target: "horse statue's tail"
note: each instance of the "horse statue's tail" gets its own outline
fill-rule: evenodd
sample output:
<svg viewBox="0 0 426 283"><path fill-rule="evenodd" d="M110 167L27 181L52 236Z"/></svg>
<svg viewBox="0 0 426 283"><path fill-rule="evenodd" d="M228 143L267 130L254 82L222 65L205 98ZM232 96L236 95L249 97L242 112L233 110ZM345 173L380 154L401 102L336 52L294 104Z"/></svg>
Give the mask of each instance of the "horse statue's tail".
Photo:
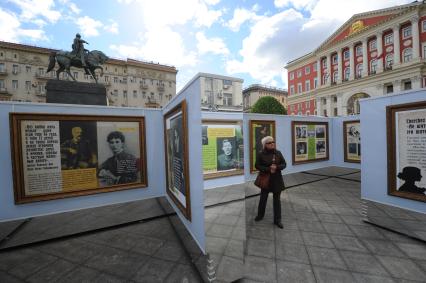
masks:
<svg viewBox="0 0 426 283"><path fill-rule="evenodd" d="M55 67L56 59L56 52L52 52L49 57L49 63L48 67L47 72L49 72Z"/></svg>

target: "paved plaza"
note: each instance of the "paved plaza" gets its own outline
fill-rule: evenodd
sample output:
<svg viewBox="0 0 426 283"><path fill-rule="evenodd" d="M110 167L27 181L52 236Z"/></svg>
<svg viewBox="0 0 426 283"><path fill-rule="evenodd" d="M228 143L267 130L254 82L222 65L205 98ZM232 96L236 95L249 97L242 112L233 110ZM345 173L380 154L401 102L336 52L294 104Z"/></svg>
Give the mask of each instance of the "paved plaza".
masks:
<svg viewBox="0 0 426 283"><path fill-rule="evenodd" d="M331 167L323 169L288 175L284 178L288 188L281 196L284 229L278 229L272 222L272 194L269 199L265 218L259 222L254 222L257 208L259 190L250 183L208 190L205 195L206 205L205 213L206 249L213 264L216 282L231 282L235 280L248 282L426 282L426 244L419 241L370 224L363 221L363 209L360 199L360 170ZM147 202L156 215L145 221L136 221L136 216L144 211L135 203L115 205L116 215L112 226L94 231L86 231L89 226L83 226L84 218L73 224L64 225L67 229L81 224L80 233L68 236L47 228L49 220L54 225L70 216L58 215L43 219L35 219L24 225L20 221L2 226L3 240L0 253L0 282L201 282L201 278L170 221L153 202ZM90 210L93 215L105 214L106 209ZM38 242L28 242L32 233L42 233L34 237ZM6 229L13 231L19 225L23 226L16 233L5 233ZM126 212L131 215L128 223L124 223ZM93 221L92 217L86 217L86 221ZM59 239L52 238L55 232Z"/></svg>

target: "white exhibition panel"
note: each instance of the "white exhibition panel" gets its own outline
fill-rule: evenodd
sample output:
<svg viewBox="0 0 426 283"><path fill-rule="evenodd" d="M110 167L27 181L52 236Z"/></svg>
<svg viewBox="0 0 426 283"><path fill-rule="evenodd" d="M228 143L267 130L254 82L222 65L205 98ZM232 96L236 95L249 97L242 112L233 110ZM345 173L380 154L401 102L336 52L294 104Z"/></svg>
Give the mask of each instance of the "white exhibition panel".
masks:
<svg viewBox="0 0 426 283"><path fill-rule="evenodd" d="M426 213L426 203L393 196L387 194L387 143L386 106L401 104L417 102L426 100L426 91L421 91L404 92L398 94L360 100L361 110L361 124L362 146L361 166L362 170L361 197L368 200L422 213Z"/></svg>
<svg viewBox="0 0 426 283"><path fill-rule="evenodd" d="M238 184L245 183L245 178L243 174L239 175L223 177L206 180L204 180L204 189L208 189ZM239 113L212 112L207 112L203 111L202 114L202 120L228 121L232 120L233 121L243 121L243 113L239 112ZM244 148L247 146L248 139L244 139ZM246 153L244 149L244 159L246 159ZM245 130L243 128L243 136Z"/></svg>
<svg viewBox="0 0 426 283"><path fill-rule="evenodd" d="M138 108L132 108L97 106L74 105L14 102L0 102L0 130L3 135L0 142L0 179L2 184L0 187L0 221L4 221L44 215L76 210L132 201L162 196L165 194L164 149L164 143L162 127L163 119L161 110ZM144 188L139 188L105 193L101 193L84 196L74 197L15 205L14 198L11 153L9 115L10 112L30 113L72 114L83 115L139 116L145 116L145 122L148 186Z"/></svg>
<svg viewBox="0 0 426 283"><path fill-rule="evenodd" d="M331 118L308 116L292 116L282 115L260 114L248 113L244 115L243 134L245 141L249 141L249 120L275 120L276 140L276 148L281 151L287 163L287 167L282 171L283 175L310 170L331 166L335 166L333 161L334 155L333 149L334 145L334 138L332 138L334 134L333 124ZM292 153L291 122L294 121L304 121L325 122L329 122L329 160L296 165L292 165ZM250 161L249 157L250 155L249 142L245 143L244 156L247 156L244 162L245 170L245 177L247 181L254 180L258 174L250 174Z"/></svg>
<svg viewBox="0 0 426 283"><path fill-rule="evenodd" d="M173 207L180 219L199 246L202 251L205 252L204 212L203 176L202 167L201 112L200 82L199 78L187 84L180 93L171 100L162 110L162 115L165 114L185 99L187 106L188 138L188 146L190 189L191 209L192 221L188 221L166 192L165 194L170 203ZM164 144L162 150L162 159L155 158L162 166L161 171L165 172L164 155ZM163 119L160 126L156 126L163 131ZM167 187L163 179L164 187Z"/></svg>

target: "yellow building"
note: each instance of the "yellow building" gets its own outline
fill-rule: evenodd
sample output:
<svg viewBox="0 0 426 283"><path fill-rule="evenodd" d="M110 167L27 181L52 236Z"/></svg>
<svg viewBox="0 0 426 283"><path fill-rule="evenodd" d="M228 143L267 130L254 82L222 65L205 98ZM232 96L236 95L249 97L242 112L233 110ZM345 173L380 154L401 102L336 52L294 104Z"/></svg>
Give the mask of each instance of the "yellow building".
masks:
<svg viewBox="0 0 426 283"><path fill-rule="evenodd" d="M98 78L99 83L105 84L110 105L115 106L144 107L160 107L167 103L176 93L176 77L177 71L175 67L129 59L125 60L111 59L104 65L104 76ZM46 102L46 92L45 88L47 80L56 78L56 72L46 73L50 53L56 50L0 41L0 100L36 102ZM93 78L85 74L83 69L72 68L71 72L76 79L81 82L94 82ZM70 79L66 73L61 73L61 79Z"/></svg>
<svg viewBox="0 0 426 283"><path fill-rule="evenodd" d="M264 96L270 96L275 98L283 105L286 110L287 108L287 98L288 94L286 90L279 88L271 87L257 84L253 84L243 90L244 108L244 112L249 112L251 108L258 100L260 98Z"/></svg>

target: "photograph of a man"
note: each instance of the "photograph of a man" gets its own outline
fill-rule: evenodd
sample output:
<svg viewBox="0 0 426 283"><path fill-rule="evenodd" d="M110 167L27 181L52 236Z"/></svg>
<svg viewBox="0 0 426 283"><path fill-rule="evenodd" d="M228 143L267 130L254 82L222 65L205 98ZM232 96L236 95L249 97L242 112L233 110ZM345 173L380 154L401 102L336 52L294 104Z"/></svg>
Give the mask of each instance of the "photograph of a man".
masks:
<svg viewBox="0 0 426 283"><path fill-rule="evenodd" d="M125 137L122 132L118 131L114 131L109 133L107 137L107 141L110 149L113 155L101 164L99 171L98 176L100 180L101 184L108 185L124 184L129 183L137 182L139 178L138 174L140 169L138 159L133 155L125 151Z"/></svg>
<svg viewBox="0 0 426 283"><path fill-rule="evenodd" d="M236 158L235 139L233 138L217 138L217 169L218 171L234 169L238 166Z"/></svg>
<svg viewBox="0 0 426 283"><path fill-rule="evenodd" d="M261 141L264 137L272 135L271 134L271 126L272 125L264 123L266 124L261 124L256 127L255 130L255 139L256 143L255 148L257 154L263 150L263 146L261 142Z"/></svg>
<svg viewBox="0 0 426 283"><path fill-rule="evenodd" d="M307 154L307 143L305 142L297 142L296 145L296 155L302 155Z"/></svg>
<svg viewBox="0 0 426 283"><path fill-rule="evenodd" d="M182 116L178 116L171 119L170 124L171 140L172 146L172 168L173 186L177 189L184 195L186 195L185 186L184 166L183 145L183 123Z"/></svg>
<svg viewBox="0 0 426 283"><path fill-rule="evenodd" d="M97 166L96 136L92 134L97 132L92 130L97 126L92 122L81 122L77 123L73 121L61 121L60 126L60 138L61 144L60 148L61 154L61 168L64 170L75 169L96 168Z"/></svg>
<svg viewBox="0 0 426 283"><path fill-rule="evenodd" d="M306 126L302 126L300 127L296 127L296 138L299 139L306 138L307 136L307 128Z"/></svg>
<svg viewBox="0 0 426 283"><path fill-rule="evenodd" d="M316 138L325 138L325 126L316 126Z"/></svg>

